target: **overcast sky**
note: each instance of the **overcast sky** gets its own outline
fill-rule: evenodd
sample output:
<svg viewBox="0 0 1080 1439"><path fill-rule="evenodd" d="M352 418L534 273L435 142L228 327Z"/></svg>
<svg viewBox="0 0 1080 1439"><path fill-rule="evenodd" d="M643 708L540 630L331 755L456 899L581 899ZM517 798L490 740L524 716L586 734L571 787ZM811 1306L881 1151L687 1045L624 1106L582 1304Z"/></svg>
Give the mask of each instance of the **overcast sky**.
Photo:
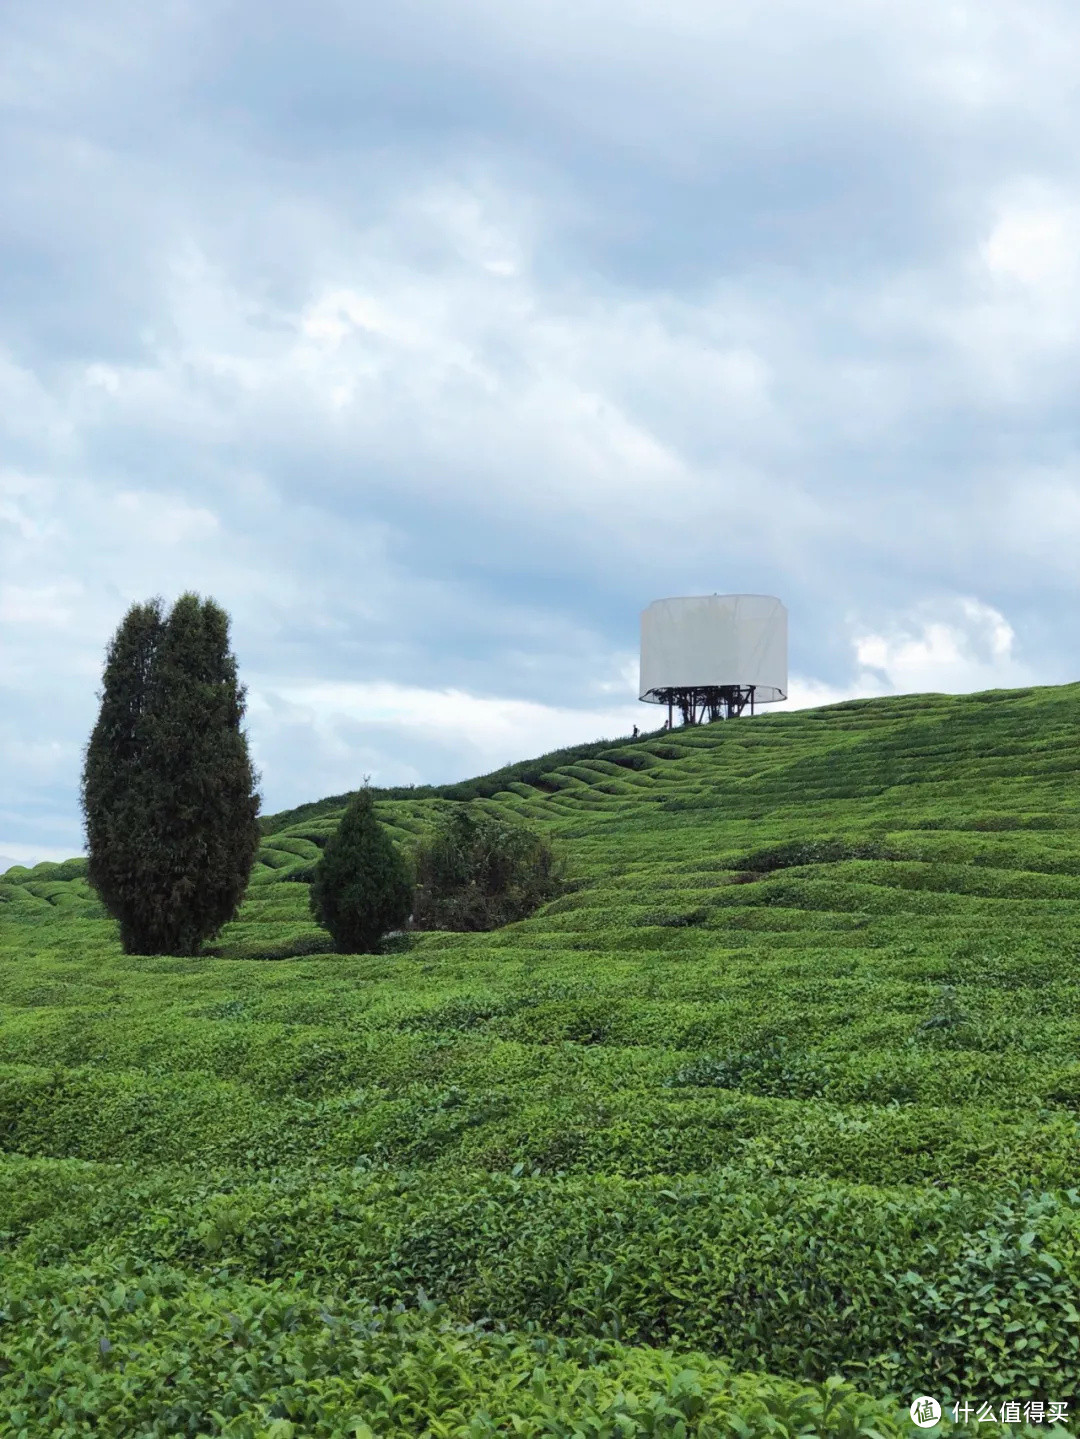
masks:
<svg viewBox="0 0 1080 1439"><path fill-rule="evenodd" d="M1080 11L1067 0L763 0L397 0L393 5L253 0L8 0L0 10L0 856L29 863L82 850L77 784L107 643L131 603L194 589L230 611L266 812L359 785L451 781L573 741L620 735L659 716L635 701L639 612L654 597L715 592L775 593L789 606L792 705L877 693L1059 683L1076 679L1080 233Z"/></svg>

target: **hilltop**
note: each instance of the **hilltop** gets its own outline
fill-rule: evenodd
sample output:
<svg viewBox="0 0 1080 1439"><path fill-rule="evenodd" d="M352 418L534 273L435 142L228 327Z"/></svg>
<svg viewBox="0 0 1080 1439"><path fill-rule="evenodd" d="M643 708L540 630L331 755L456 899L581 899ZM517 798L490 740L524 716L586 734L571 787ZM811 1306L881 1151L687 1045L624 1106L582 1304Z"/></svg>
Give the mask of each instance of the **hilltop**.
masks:
<svg viewBox="0 0 1080 1439"><path fill-rule="evenodd" d="M81 1433L76 1420L97 1411L104 1433L270 1435L397 1435L575 1434L702 1434L911 1432L902 1412L913 1395L1073 1402L1080 1393L1080 980L1080 685L968 695L875 699L575 747L453 787L378 792L378 814L405 845L442 809L464 798L544 827L566 856L570 889L529 919L489 935L419 934L408 951L379 957L331 956L307 913L307 877L348 796L269 816L243 911L202 959L125 958L76 861L0 874L0 1210L7 1308L21 1321L4 1345L0 1397L27 1414L28 1432Z"/></svg>

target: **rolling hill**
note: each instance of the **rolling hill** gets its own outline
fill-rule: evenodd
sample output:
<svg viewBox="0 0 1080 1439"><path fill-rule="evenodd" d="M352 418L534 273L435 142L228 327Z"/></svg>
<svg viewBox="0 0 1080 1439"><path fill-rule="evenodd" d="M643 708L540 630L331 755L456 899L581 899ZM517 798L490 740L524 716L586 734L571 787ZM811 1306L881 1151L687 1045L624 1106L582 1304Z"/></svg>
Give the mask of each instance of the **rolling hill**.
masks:
<svg viewBox="0 0 1080 1439"><path fill-rule="evenodd" d="M0 1434L334 1438L344 1436L911 1434L910 1399L1029 1405L1030 1426L978 1423L980 1435L1048 1431L1049 1405L1080 1402L1080 685L971 695L876 699L578 747L457 786L379 792L379 815L405 846L439 810L466 799L546 828L568 861L568 891L527 920L490 935L424 934L383 957L334 956L307 915L307 879L346 797L270 817L243 910L204 958L125 957L76 860L0 874L0 1319Z"/></svg>

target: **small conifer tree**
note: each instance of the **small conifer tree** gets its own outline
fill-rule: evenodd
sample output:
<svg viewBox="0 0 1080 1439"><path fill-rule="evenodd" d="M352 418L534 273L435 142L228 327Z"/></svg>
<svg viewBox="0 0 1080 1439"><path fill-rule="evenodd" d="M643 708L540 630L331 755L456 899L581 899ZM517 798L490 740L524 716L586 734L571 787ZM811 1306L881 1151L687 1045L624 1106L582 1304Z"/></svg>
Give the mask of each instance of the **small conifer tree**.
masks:
<svg viewBox="0 0 1080 1439"><path fill-rule="evenodd" d="M256 818L260 802L242 725L245 689L237 684L236 660L229 650L227 614L211 600L183 594L166 618L159 598L131 608L108 647L99 717L87 746L81 791L89 856L88 877L111 915L119 921L122 945L127 953L193 955L238 911L260 838Z"/></svg>
<svg viewBox="0 0 1080 1439"><path fill-rule="evenodd" d="M408 919L412 906L412 883L409 867L375 816L373 798L366 785L349 805L335 833L330 837L316 866L310 889L310 907L315 920L331 933L338 953L365 954L379 953L383 936Z"/></svg>

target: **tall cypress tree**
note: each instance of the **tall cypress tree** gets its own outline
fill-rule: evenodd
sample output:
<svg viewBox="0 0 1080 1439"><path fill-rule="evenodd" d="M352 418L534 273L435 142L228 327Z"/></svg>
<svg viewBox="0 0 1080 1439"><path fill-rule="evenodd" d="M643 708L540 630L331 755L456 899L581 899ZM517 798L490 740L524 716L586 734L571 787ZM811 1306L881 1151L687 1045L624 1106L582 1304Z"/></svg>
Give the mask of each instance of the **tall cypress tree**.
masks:
<svg viewBox="0 0 1080 1439"><path fill-rule="evenodd" d="M119 921L123 947L127 953L193 955L238 911L259 842L256 782L241 725L246 690L238 685L236 661L229 649L228 615L213 602L187 592L164 619L160 599L132 607L108 648L99 718L87 746L81 793L89 855L88 877L111 914Z"/></svg>
<svg viewBox="0 0 1080 1439"><path fill-rule="evenodd" d="M365 786L348 806L335 833L330 837L315 870L310 889L310 908L315 920L332 934L337 952L355 954L378 953L384 935L407 919L411 912L413 888L409 868L376 818L371 792Z"/></svg>

